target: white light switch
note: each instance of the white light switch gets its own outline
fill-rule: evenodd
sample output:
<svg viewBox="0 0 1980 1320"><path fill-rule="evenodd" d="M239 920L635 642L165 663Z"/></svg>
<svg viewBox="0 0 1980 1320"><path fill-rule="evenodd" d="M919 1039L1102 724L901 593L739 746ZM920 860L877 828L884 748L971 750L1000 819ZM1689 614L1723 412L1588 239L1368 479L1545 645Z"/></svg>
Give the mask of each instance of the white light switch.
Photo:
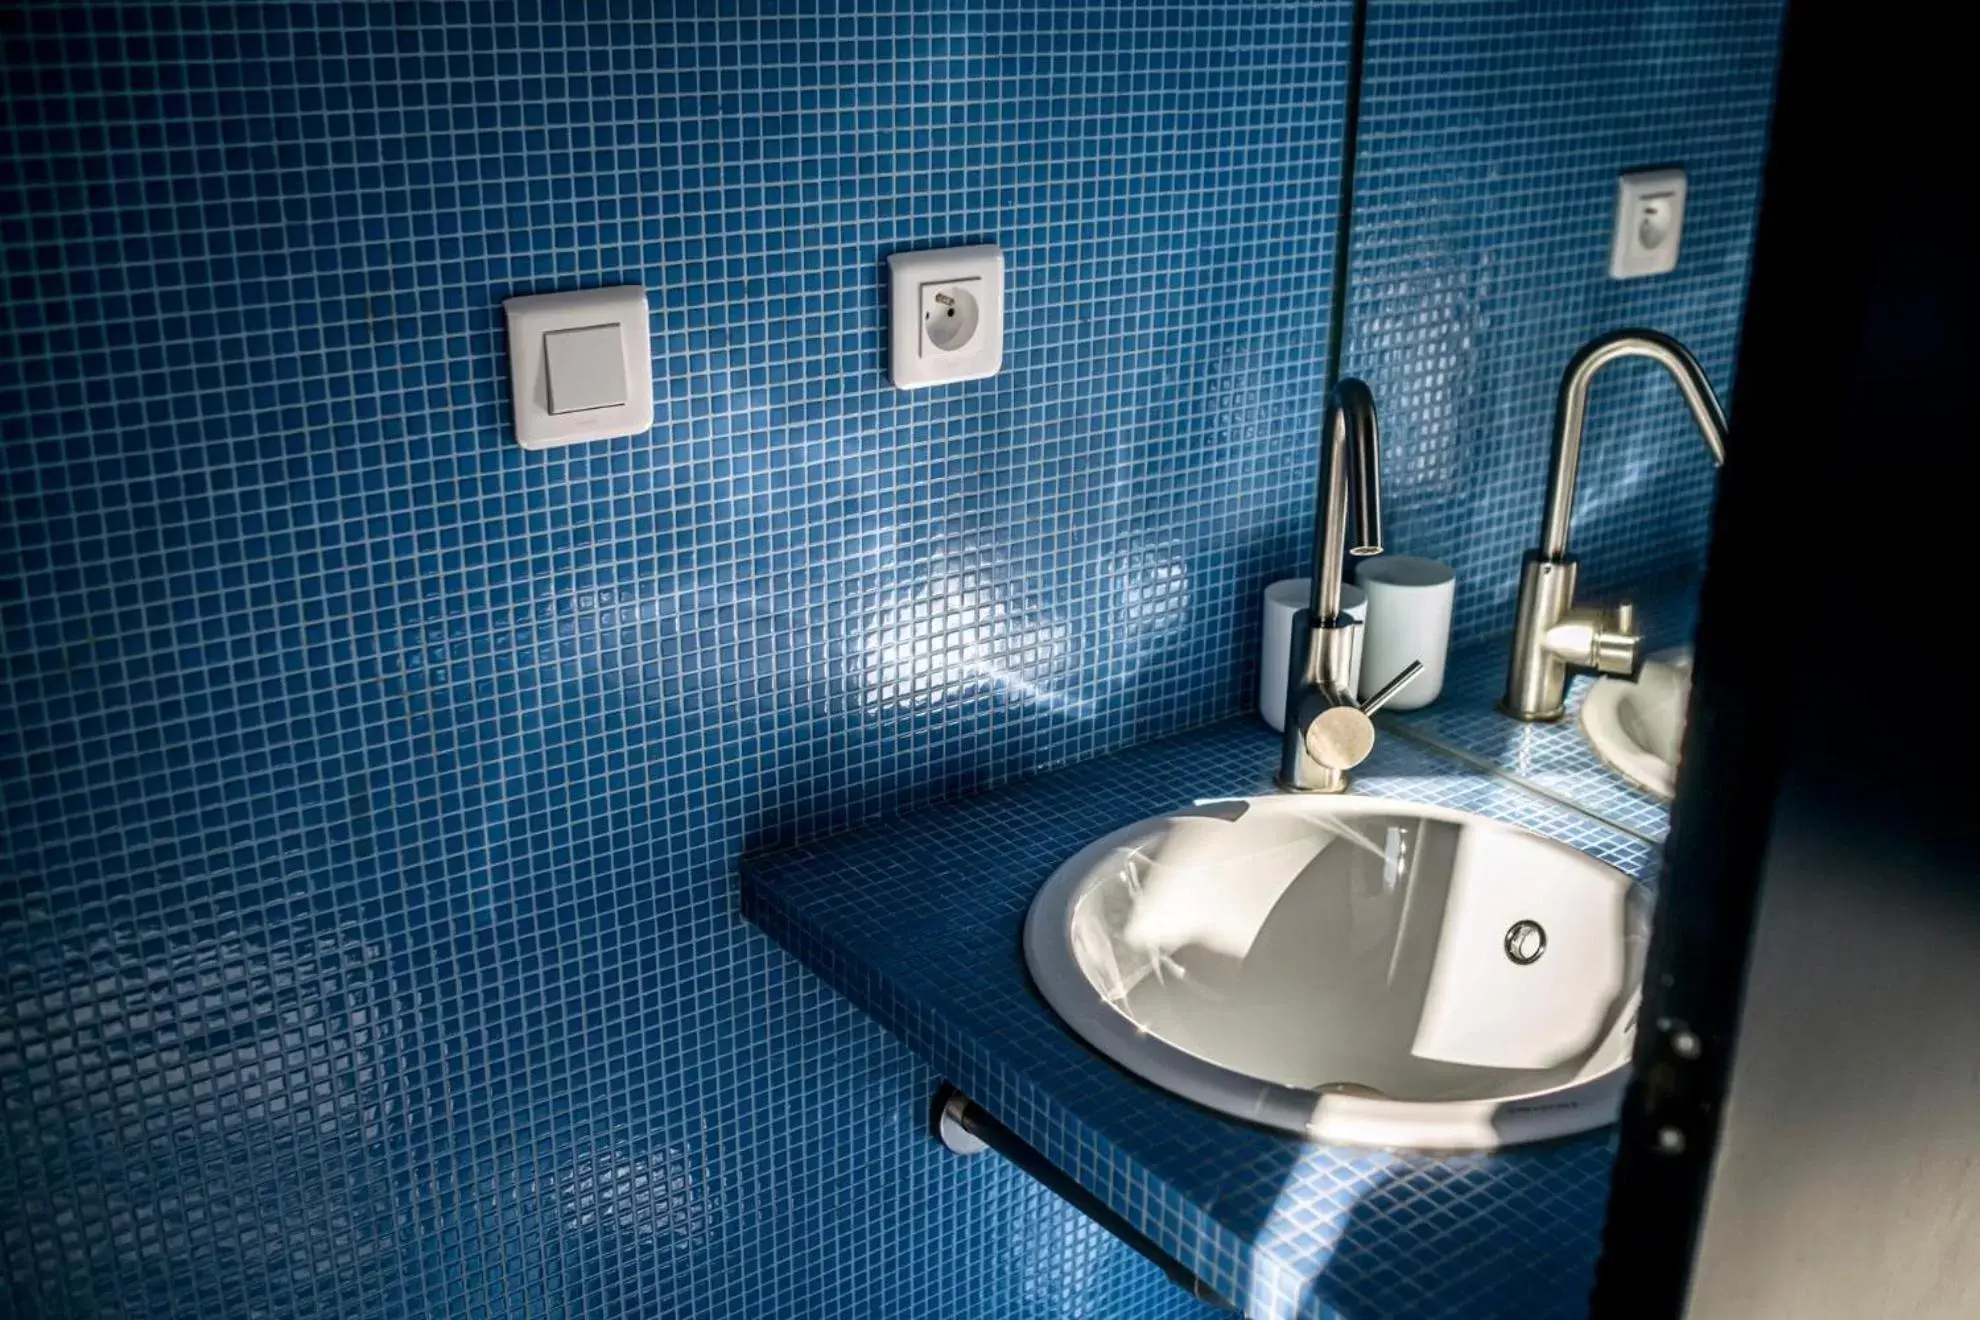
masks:
<svg viewBox="0 0 1980 1320"><path fill-rule="evenodd" d="M1609 276L1616 279L1627 279L1664 273L1675 269L1678 259L1687 188L1686 174L1677 168L1624 174L1619 177Z"/></svg>
<svg viewBox="0 0 1980 1320"><path fill-rule="evenodd" d="M542 449L591 440L638 434L651 429L654 417L649 319L645 291L640 285L516 297L504 301L512 376L512 396L517 442L527 449Z"/></svg>
<svg viewBox="0 0 1980 1320"><path fill-rule="evenodd" d="M607 407L618 407L626 404L626 385L621 326L616 323L546 332L544 346L549 412L559 415Z"/></svg>

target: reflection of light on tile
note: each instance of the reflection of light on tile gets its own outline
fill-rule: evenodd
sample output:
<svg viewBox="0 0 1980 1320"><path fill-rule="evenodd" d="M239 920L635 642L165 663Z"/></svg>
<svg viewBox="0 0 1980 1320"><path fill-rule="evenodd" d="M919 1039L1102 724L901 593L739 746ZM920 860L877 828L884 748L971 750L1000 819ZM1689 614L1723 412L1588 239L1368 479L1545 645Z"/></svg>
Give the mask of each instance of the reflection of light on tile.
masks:
<svg viewBox="0 0 1980 1320"><path fill-rule="evenodd" d="M1667 442L1674 453L1684 452L1679 442L1699 449L1698 462L1708 462L1693 435L1672 434L1664 438L1655 426L1633 425L1619 461L1585 451L1583 474L1598 473L1601 479L1584 478L1577 483L1575 513L1577 525L1625 515L1630 510L1650 507L1642 502L1654 495L1656 477L1670 466L1670 458L1658 446Z"/></svg>
<svg viewBox="0 0 1980 1320"><path fill-rule="evenodd" d="M545 1180L535 1188L545 1219L554 1218L570 1231L609 1230L645 1241L669 1242L682 1246L694 1245L706 1234L708 1213L690 1159L681 1150L665 1149L648 1155L608 1150L585 1155L572 1167Z"/></svg>
<svg viewBox="0 0 1980 1320"><path fill-rule="evenodd" d="M1253 1245L1264 1249L1254 1255L1244 1298L1245 1314L1287 1318L1303 1313L1302 1301L1310 1296L1311 1277L1324 1273L1351 1222L1357 1205L1394 1170L1408 1167L1403 1159L1385 1151L1352 1151L1345 1147L1309 1147L1278 1174L1281 1190L1270 1212L1252 1236ZM1306 1269L1289 1264L1303 1261Z"/></svg>
<svg viewBox="0 0 1980 1320"><path fill-rule="evenodd" d="M1399 505L1457 498L1463 478L1467 425L1478 389L1478 307L1494 286L1490 259L1453 264L1447 257L1457 240L1442 234L1427 240L1445 253L1445 261L1393 263L1376 277L1368 271L1357 281L1356 300L1364 307L1355 336L1358 352L1368 358L1371 379L1395 383L1383 400L1385 414L1409 418L1407 427L1384 427L1384 483L1388 497Z"/></svg>
<svg viewBox="0 0 1980 1320"><path fill-rule="evenodd" d="M1008 585L978 570L948 568L886 604L861 643L868 695L884 705L913 706L960 698L987 689L1001 689L1047 705L1064 705L1068 699L1044 685L1062 670L1070 649L1070 628L1065 622L1016 603Z"/></svg>
<svg viewBox="0 0 1980 1320"><path fill-rule="evenodd" d="M35 1096L35 1105L8 1113L0 1138L10 1151L13 1188L31 1188L35 1210L47 1224L42 1267L91 1274L108 1283L135 1262L166 1285L187 1288L203 1263L225 1258L278 1294L359 1264L389 1265L398 1249L391 1226L399 1209L385 1181L356 1175L390 1160L389 1141L409 1121L395 1098L399 998L378 947L340 933L266 941L245 936L193 942L159 931L99 926L22 949L19 926L0 934L0 960L11 972L0 1008L0 1092ZM82 1181L64 1163L66 1149L103 1152ZM109 1212L112 1232L88 1228L92 1212Z"/></svg>
<svg viewBox="0 0 1980 1320"><path fill-rule="evenodd" d="M1125 632L1136 639L1149 640L1168 633L1186 620L1190 603L1190 579L1187 564L1179 554L1149 549L1131 550L1115 573L1115 587L1120 623Z"/></svg>
<svg viewBox="0 0 1980 1320"><path fill-rule="evenodd" d="M1048 1196L1041 1206L1026 1205L1000 1227L1008 1236L1008 1251L1014 1260L1017 1294L1025 1304L1021 1314L1061 1316L1098 1319L1104 1312L1082 1305L1107 1270L1108 1242L1099 1226L1066 1204Z"/></svg>

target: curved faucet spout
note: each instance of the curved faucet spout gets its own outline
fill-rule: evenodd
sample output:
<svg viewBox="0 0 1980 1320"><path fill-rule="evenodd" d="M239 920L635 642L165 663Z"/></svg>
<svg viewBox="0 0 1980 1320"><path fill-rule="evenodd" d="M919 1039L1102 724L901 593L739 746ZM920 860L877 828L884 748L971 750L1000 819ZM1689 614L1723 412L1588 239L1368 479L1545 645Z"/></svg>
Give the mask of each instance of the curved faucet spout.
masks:
<svg viewBox="0 0 1980 1320"><path fill-rule="evenodd" d="M1695 357L1678 341L1657 331L1627 328L1592 340L1574 356L1563 375L1557 400L1552 462L1540 555L1557 560L1567 555L1589 391L1593 378L1609 363L1628 357L1648 358L1666 369L1676 383L1716 463L1724 463L1727 422L1716 395Z"/></svg>
<svg viewBox="0 0 1980 1320"><path fill-rule="evenodd" d="M1324 426L1314 522L1315 547L1310 616L1316 626L1332 622L1341 616L1341 588L1346 556L1365 557L1382 553L1383 534L1381 508L1378 419L1372 393L1364 382L1352 377L1339 380L1329 401ZM1352 522L1352 544L1348 534Z"/></svg>
<svg viewBox="0 0 1980 1320"><path fill-rule="evenodd" d="M1604 610L1580 606L1575 599L1577 568L1568 548L1590 383L1603 367L1624 357L1643 357L1658 363L1673 377L1716 463L1724 460L1727 423L1716 396L1695 357L1678 341L1655 331L1629 328L1594 339L1575 355L1563 376L1558 397L1546 510L1540 545L1524 555L1507 687L1499 709L1523 721L1554 720L1564 715L1566 686L1571 669L1634 678L1641 663L1642 643L1633 606L1625 603Z"/></svg>

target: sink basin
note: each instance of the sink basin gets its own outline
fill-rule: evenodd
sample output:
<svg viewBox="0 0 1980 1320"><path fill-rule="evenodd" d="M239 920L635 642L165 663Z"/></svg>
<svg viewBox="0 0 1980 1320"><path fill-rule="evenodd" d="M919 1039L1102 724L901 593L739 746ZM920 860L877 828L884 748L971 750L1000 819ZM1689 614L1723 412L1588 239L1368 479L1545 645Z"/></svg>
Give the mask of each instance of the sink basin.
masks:
<svg viewBox="0 0 1980 1320"><path fill-rule="evenodd" d="M1095 1050L1154 1085L1228 1115L1331 1142L1426 1150L1484 1150L1584 1131L1614 1121L1626 1082L1649 919L1649 897L1621 872L1567 846L1498 822L1445 809L1362 797L1283 796L1215 801L1131 825L1097 840L1061 866L1036 895L1025 922L1024 949L1033 980L1056 1013Z"/></svg>
<svg viewBox="0 0 1980 1320"><path fill-rule="evenodd" d="M1647 659L1636 682L1605 678L1592 685L1581 707L1579 721L1584 736L1604 764L1648 792L1668 801L1674 796L1676 769L1682 740L1691 681L1692 651L1687 647L1662 652Z"/></svg>

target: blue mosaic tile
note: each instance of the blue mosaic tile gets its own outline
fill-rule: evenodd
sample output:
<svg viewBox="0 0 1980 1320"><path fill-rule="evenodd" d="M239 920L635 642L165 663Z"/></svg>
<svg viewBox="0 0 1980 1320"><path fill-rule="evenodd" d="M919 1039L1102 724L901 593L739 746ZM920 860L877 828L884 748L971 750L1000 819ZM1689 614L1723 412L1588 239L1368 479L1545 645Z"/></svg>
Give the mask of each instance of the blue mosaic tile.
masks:
<svg viewBox="0 0 1980 1320"><path fill-rule="evenodd" d="M744 862L743 912L911 1045L966 1092L1252 1316L1564 1317L1582 1315L1598 1249L1614 1143L1608 1132L1490 1154L1440 1158L1316 1145L1228 1120L1151 1088L1092 1053L1062 1026L1028 983L1019 933L1031 898L1059 863L1108 830L1208 797L1270 792L1278 738L1247 717L1127 751L946 807ZM1380 743L1353 786L1356 792L1469 810L1551 835L1618 866L1647 884L1656 853L1639 839L1393 738Z"/></svg>
<svg viewBox="0 0 1980 1320"><path fill-rule="evenodd" d="M1644 5L1563 2L1503 6L1434 0L1371 7L1364 142L1357 182L1347 370L1366 378L1382 408L1388 537L1394 549L1451 563L1459 580L1452 628L1460 644L1509 630L1522 552L1539 543L1556 389L1574 350L1597 335L1633 324L1665 331L1690 346L1727 403L1764 152L1780 6L1756 3ZM1605 370L1592 389L1572 538L1585 592L1601 595L1701 570L1716 472L1668 376L1635 361ZM1682 164L1690 182L1679 268L1669 275L1624 281L1606 279L1616 176L1628 168ZM1715 88L1709 99L1670 93L1683 86Z"/></svg>
<svg viewBox="0 0 1980 1320"><path fill-rule="evenodd" d="M954 1162L921 1131L934 1071L733 911L736 859L1190 728L1248 707L1262 585L1302 568L1319 409L1347 5L965 0L699 5L192 3L11 4L0 23L0 1267L28 1312L141 1317L747 1316L754 1320L1198 1316L1157 1273L999 1161ZM1779 3L1661 5L1631 26L1595 0L1375 9L1351 364L1374 380L1385 410L1397 546L1460 562L1460 625L1483 632L1539 513L1540 398L1575 338L1630 318L1677 332L1722 373L1737 315ZM623 282L648 289L659 424L646 436L532 455L511 441L499 304L510 295ZM1002 376L908 396L885 383L878 273L891 250L986 240L1006 247L1012 315ZM1696 554L1704 490L1657 386L1600 402L1583 515L1594 586ZM1595 269L1609 175L1641 153L1686 159L1695 209L1677 274L1612 289Z"/></svg>

